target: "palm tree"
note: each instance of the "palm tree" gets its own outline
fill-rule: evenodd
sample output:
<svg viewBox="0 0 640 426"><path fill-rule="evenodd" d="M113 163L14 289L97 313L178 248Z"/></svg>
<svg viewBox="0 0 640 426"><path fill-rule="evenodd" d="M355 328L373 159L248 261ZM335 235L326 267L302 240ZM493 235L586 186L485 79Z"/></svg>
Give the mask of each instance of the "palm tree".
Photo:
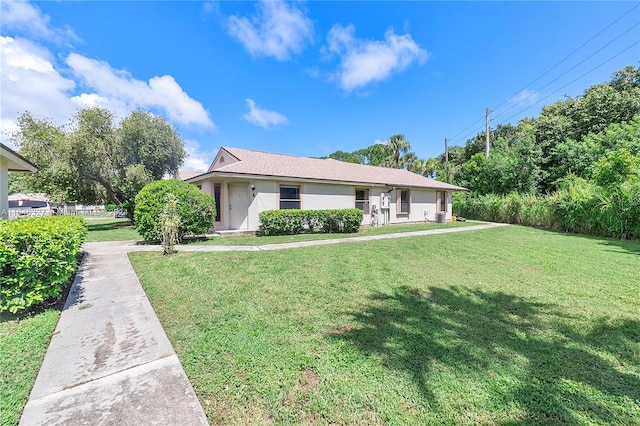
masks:
<svg viewBox="0 0 640 426"><path fill-rule="evenodd" d="M423 176L426 168L426 161L421 159L417 159L412 163L410 171Z"/></svg>
<svg viewBox="0 0 640 426"><path fill-rule="evenodd" d="M409 143L402 134L397 134L391 136L386 144L392 152L391 162L393 167L398 169L402 166L400 161L401 155L405 154L411 147Z"/></svg>
<svg viewBox="0 0 640 426"><path fill-rule="evenodd" d="M423 175L427 177L435 178L438 174L439 171L442 170L442 165L440 161L436 158L431 158L425 161L425 169Z"/></svg>
<svg viewBox="0 0 640 426"><path fill-rule="evenodd" d="M418 158L415 153L411 152L406 152L400 159L400 163L401 167L406 167L407 171L413 171L414 164L418 159Z"/></svg>

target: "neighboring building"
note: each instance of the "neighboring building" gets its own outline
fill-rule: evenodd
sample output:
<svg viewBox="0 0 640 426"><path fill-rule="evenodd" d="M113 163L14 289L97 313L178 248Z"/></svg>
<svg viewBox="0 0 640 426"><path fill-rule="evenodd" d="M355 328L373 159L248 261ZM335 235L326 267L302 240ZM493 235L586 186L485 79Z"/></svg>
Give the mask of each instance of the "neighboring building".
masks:
<svg viewBox="0 0 640 426"><path fill-rule="evenodd" d="M0 218L7 219L9 214L8 197L8 171L31 172L37 172L37 167L20 155L5 145L0 142Z"/></svg>
<svg viewBox="0 0 640 426"><path fill-rule="evenodd" d="M326 209L358 208L364 211L363 225L378 224L378 225L451 219L451 195L453 191L465 191L463 188L431 179L403 170L342 162L331 159L318 159L260 152L234 148L222 147L206 173L184 179L215 198L217 209L215 228L223 230L257 230L259 226L259 213L265 210L297 208L309 210Z"/></svg>
<svg viewBox="0 0 640 426"><path fill-rule="evenodd" d="M8 218L12 219L20 217L26 217L49 216L55 215L55 212L50 203L49 197L45 194L27 194L17 193L8 196Z"/></svg>

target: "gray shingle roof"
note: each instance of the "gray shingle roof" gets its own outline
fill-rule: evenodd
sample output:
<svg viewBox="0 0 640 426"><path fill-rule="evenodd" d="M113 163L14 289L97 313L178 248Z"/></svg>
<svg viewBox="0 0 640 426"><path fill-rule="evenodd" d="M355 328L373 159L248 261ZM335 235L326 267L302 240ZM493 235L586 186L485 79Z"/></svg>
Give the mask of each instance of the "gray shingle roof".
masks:
<svg viewBox="0 0 640 426"><path fill-rule="evenodd" d="M228 147L223 147L216 158L226 151L239 161L210 168L208 172L201 176L212 174L213 175L236 174L313 180L356 183L371 185L399 187L414 187L460 191L466 190L464 188L431 179L405 170L349 163L331 159L320 159L262 152Z"/></svg>
<svg viewBox="0 0 640 426"><path fill-rule="evenodd" d="M183 171L178 171L178 178L181 180L186 180L200 175L204 173L202 172L181 170Z"/></svg>

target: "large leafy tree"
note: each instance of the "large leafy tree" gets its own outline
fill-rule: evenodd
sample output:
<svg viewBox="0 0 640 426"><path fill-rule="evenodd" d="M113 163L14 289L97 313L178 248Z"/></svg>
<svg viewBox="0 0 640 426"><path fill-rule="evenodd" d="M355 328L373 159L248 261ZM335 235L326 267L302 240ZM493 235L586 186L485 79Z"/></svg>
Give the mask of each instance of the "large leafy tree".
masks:
<svg viewBox="0 0 640 426"><path fill-rule="evenodd" d="M340 150L330 154L328 158L334 159L340 161L359 164L364 164L364 156L359 152L363 150L352 152L345 152Z"/></svg>
<svg viewBox="0 0 640 426"><path fill-rule="evenodd" d="M356 152L357 154L362 156L364 160L364 164L379 166L384 166L388 163L388 159L391 155L391 152L389 148L386 144L378 143L357 151Z"/></svg>
<svg viewBox="0 0 640 426"><path fill-rule="evenodd" d="M29 112L25 112L17 120L19 130L11 135L12 142L19 147L20 153L38 167L38 172L34 174L24 174L18 178L20 190L24 192L40 192L48 194L53 201L61 202L70 199L70 195L75 195L75 189L72 185L75 175L67 160L70 153L70 144L67 135L61 126L56 126L48 120L39 120L33 117Z"/></svg>
<svg viewBox="0 0 640 426"><path fill-rule="evenodd" d="M13 135L13 140L22 154L40 169L28 184L32 189L47 193L60 202L72 200L88 204L114 203L126 206L129 212L133 212L135 196L144 185L167 175L175 176L186 155L182 141L173 128L161 118L148 112L133 112L115 126L111 112L97 107L80 110L73 118L67 131L44 120L34 119L27 111L18 119L19 131Z"/></svg>

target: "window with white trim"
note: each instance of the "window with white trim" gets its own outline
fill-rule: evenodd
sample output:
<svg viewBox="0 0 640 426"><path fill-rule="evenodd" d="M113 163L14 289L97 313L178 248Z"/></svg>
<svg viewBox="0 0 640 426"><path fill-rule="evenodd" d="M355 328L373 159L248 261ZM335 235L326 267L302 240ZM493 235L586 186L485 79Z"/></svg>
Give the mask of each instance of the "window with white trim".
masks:
<svg viewBox="0 0 640 426"><path fill-rule="evenodd" d="M362 210L364 214L369 214L369 189L361 189L355 188L355 208Z"/></svg>
<svg viewBox="0 0 640 426"><path fill-rule="evenodd" d="M398 189L397 202L397 214L410 214L410 201L411 203L410 195L410 191L407 189Z"/></svg>
<svg viewBox="0 0 640 426"><path fill-rule="evenodd" d="M301 209L300 191L300 185L280 185L279 190L279 203L280 209Z"/></svg>

